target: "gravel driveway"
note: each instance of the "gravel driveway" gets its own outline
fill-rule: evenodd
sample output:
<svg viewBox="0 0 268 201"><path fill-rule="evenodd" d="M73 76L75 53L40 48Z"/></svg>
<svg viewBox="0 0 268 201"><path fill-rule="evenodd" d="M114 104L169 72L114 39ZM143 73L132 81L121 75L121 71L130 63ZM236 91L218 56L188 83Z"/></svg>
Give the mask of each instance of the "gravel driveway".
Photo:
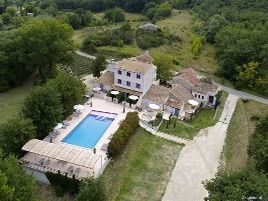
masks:
<svg viewBox="0 0 268 201"><path fill-rule="evenodd" d="M162 201L202 201L207 194L207 192L204 188L201 182L207 179L210 179L214 177L217 171L217 168L219 164L219 160L224 143L228 126L236 105L238 97L230 94L227 99L221 116L219 121L214 126L201 130L199 134L190 142L183 148L175 166L172 173L171 178L168 185L165 193L163 197Z"/></svg>

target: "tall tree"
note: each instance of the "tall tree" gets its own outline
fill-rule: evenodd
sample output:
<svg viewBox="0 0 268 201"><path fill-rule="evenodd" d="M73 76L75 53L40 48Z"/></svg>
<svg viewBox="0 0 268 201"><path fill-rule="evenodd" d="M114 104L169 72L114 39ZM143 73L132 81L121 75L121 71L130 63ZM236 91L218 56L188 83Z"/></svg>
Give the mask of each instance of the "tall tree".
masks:
<svg viewBox="0 0 268 201"><path fill-rule="evenodd" d="M161 79L159 80L163 83L165 83L170 80L171 80L172 76L172 75L171 71L173 67L173 62L171 57L167 55L158 53L154 55L154 63L157 68L157 79Z"/></svg>
<svg viewBox="0 0 268 201"><path fill-rule="evenodd" d="M243 196L246 201L248 197L268 197L268 180L265 175L260 175L254 172L247 170L242 170L235 172L228 173L220 170L214 179L205 182L205 187L208 191L209 195L208 196L208 200L211 201L228 200L233 201L242 200Z"/></svg>
<svg viewBox="0 0 268 201"><path fill-rule="evenodd" d="M31 119L26 119L21 117L17 117L13 119L12 119L1 125L0 130L0 148L2 148L6 155L7 154L13 154L17 156L21 156L21 149L24 144L29 140L36 137L36 128L33 124Z"/></svg>
<svg viewBox="0 0 268 201"><path fill-rule="evenodd" d="M72 53L74 50L74 44L72 38L73 32L71 28L66 24L60 21L58 21L52 18L47 18L45 19L38 19L32 20L19 29L17 35L17 48L18 58L20 62L33 69L38 68L40 76L42 82L44 82L48 79L55 77L56 73L56 64L70 61L72 57Z"/></svg>
<svg viewBox="0 0 268 201"><path fill-rule="evenodd" d="M66 117L71 114L73 110L73 106L81 102L86 91L86 87L83 82L79 79L63 71L60 71L55 79L52 79L48 81L46 85L48 85L57 90L57 91L60 95L60 100L62 104L64 113L64 117Z"/></svg>
<svg viewBox="0 0 268 201"><path fill-rule="evenodd" d="M12 198L11 200L14 201L36 201L40 200L38 197L37 191L37 187L36 183L32 177L26 174L26 173L20 165L17 159L13 156L8 156L4 158L3 157L1 150L0 151L0 173L4 174L7 181L6 184L8 185L8 189L5 190L8 196ZM1 194L0 199L2 201L10 201L4 197L3 198L3 194ZM1 190L1 183L0 185L0 192ZM12 191L14 191L13 195L12 196ZM6 189L6 185L4 185L5 187Z"/></svg>
<svg viewBox="0 0 268 201"><path fill-rule="evenodd" d="M106 61L105 57L101 55L102 56L97 56L95 60L92 62L93 74L94 77L100 77L100 75L101 71L105 70L106 66Z"/></svg>
<svg viewBox="0 0 268 201"><path fill-rule="evenodd" d="M31 92L31 93L26 99L22 110L23 114L26 118L28 118L32 119L33 124L36 125L38 138L42 138L48 135L48 134L51 130L58 122L62 121L62 117L63 111L60 99L60 95L55 89L50 86L44 86L38 88Z"/></svg>

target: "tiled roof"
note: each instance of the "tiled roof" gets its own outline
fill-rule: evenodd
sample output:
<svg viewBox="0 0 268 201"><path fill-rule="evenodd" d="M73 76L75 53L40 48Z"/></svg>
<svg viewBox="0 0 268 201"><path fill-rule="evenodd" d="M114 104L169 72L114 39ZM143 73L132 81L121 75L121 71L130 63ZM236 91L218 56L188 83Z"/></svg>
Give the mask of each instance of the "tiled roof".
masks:
<svg viewBox="0 0 268 201"><path fill-rule="evenodd" d="M118 62L117 67L118 68L124 70L140 73L144 73L150 70L153 66L153 64L145 63L135 60L127 59L122 59L122 60Z"/></svg>
<svg viewBox="0 0 268 201"><path fill-rule="evenodd" d="M166 103L165 105L166 105L173 108L182 109L180 108L184 105L183 104L181 101L177 101L169 99Z"/></svg>
<svg viewBox="0 0 268 201"><path fill-rule="evenodd" d="M114 73L109 71L107 71L101 75L98 79L97 82L100 83L104 84L105 85L110 85L110 87L113 83L114 85Z"/></svg>
<svg viewBox="0 0 268 201"><path fill-rule="evenodd" d="M175 81L184 82L188 85L192 87L196 87L200 82L198 78L197 79L197 74L195 70L191 68L186 68L188 69L185 69L179 72L174 79L175 83L177 82Z"/></svg>
<svg viewBox="0 0 268 201"><path fill-rule="evenodd" d="M152 85L150 88L143 97L143 99L146 99L155 103L164 104L166 101L169 95L170 89L166 87L159 85Z"/></svg>
<svg viewBox="0 0 268 201"><path fill-rule="evenodd" d="M218 86L217 85L203 82L199 82L201 83L193 89L193 92L201 93L203 94L207 94L209 92L216 93L218 88Z"/></svg>
<svg viewBox="0 0 268 201"><path fill-rule="evenodd" d="M141 55L136 57L130 58L131 60L135 60L145 63L151 64L153 61L153 57L150 56L148 51L145 52L145 53Z"/></svg>
<svg viewBox="0 0 268 201"><path fill-rule="evenodd" d="M180 84L178 85L176 85L170 92L170 93L182 102L186 102L191 99L193 98L193 97L190 91L184 86Z"/></svg>

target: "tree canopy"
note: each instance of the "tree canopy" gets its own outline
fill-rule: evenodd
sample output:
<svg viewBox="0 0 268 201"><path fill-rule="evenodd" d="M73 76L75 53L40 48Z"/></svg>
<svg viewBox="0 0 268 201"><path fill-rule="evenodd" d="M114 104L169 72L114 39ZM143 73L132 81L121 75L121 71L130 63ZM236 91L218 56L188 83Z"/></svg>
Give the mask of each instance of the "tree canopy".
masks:
<svg viewBox="0 0 268 201"><path fill-rule="evenodd" d="M60 99L60 94L57 92L58 91L50 86L44 86L38 88L31 92L31 93L26 99L22 110L23 114L26 118L32 119L33 124L36 126L38 139L41 139L48 135L48 134L51 130L57 123L62 121L63 117L63 110L62 105Z"/></svg>
<svg viewBox="0 0 268 201"><path fill-rule="evenodd" d="M171 71L173 67L173 62L171 57L167 55L158 53L154 55L154 65L158 66L157 67L157 79L161 79L160 80L162 83L166 83L167 81L171 80L172 76L172 75Z"/></svg>
<svg viewBox="0 0 268 201"><path fill-rule="evenodd" d="M40 19L32 20L21 27L18 31L16 40L17 48L17 52L18 60L23 64L29 68L34 69L38 68L40 76L42 83L49 79L55 77L56 73L56 64L61 63L67 62L71 60L73 49L74 51L74 46L72 38L73 31L69 26L62 22L51 18Z"/></svg>
<svg viewBox="0 0 268 201"><path fill-rule="evenodd" d="M4 151L5 155L12 154L16 155L17 156L21 156L21 149L24 144L29 140L36 137L36 128L33 124L31 119L27 119L20 117L16 117L12 119L11 119L0 126L0 148Z"/></svg>
<svg viewBox="0 0 268 201"><path fill-rule="evenodd" d="M93 61L92 66L93 76L96 77L100 77L100 75L101 71L105 70L106 66L106 58L103 56L97 56L95 60Z"/></svg>
<svg viewBox="0 0 268 201"><path fill-rule="evenodd" d="M1 193L0 200L7 201L36 201L41 200L38 198L37 189L37 185L35 181L31 176L27 175L20 165L17 159L13 156L8 156L4 158L1 150L0 152L0 191ZM6 195L8 197L6 197L2 195Z"/></svg>
<svg viewBox="0 0 268 201"><path fill-rule="evenodd" d="M209 195L208 196L208 200L212 201L227 200L242 200L242 198L257 197L267 197L268 193L268 178L264 175L253 172L248 170L244 170L235 172L228 173L222 170L220 170L214 179L205 182L205 187L208 191Z"/></svg>

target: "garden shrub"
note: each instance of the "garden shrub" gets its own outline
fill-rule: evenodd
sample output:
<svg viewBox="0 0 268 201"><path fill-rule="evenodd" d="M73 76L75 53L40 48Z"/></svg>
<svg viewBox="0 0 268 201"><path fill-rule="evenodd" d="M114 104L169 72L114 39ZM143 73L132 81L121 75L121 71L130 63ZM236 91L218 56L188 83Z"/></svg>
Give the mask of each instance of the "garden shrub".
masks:
<svg viewBox="0 0 268 201"><path fill-rule="evenodd" d="M114 134L108 146L108 158L117 157L122 154L129 140L139 126L139 120L138 113L136 112L129 112L126 117L124 121L121 124L118 129Z"/></svg>

